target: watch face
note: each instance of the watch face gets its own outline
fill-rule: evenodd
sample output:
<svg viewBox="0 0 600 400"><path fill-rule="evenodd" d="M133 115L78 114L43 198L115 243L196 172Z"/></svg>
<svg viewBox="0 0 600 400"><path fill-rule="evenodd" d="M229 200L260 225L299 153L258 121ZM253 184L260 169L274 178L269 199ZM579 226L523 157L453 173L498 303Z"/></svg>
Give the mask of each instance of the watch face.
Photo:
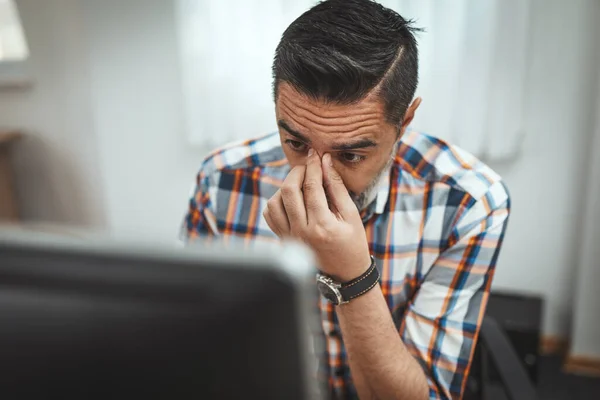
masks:
<svg viewBox="0 0 600 400"><path fill-rule="evenodd" d="M339 303L339 299L335 290L329 286L329 285L322 281L318 281L317 284L318 289L321 294L329 301L334 304L338 304Z"/></svg>

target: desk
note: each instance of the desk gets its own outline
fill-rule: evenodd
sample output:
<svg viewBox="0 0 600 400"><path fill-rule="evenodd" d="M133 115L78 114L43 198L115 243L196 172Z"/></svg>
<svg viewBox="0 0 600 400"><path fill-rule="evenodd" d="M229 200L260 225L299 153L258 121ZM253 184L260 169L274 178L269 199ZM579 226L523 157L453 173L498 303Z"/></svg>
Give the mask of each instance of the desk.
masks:
<svg viewBox="0 0 600 400"><path fill-rule="evenodd" d="M16 198L13 176L13 169L10 160L10 151L11 145L15 143L22 136L19 132L13 131L6 131L0 130L0 221L17 221L19 214Z"/></svg>

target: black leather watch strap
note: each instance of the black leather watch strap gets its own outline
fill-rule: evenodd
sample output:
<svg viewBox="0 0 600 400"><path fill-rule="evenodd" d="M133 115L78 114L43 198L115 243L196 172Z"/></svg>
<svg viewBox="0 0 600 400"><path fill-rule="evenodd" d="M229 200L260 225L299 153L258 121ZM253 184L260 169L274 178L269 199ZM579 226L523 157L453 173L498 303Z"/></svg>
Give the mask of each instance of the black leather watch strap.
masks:
<svg viewBox="0 0 600 400"><path fill-rule="evenodd" d="M371 264L366 272L357 278L341 285L339 291L345 303L366 293L374 287L379 281L380 276L374 259L371 255Z"/></svg>

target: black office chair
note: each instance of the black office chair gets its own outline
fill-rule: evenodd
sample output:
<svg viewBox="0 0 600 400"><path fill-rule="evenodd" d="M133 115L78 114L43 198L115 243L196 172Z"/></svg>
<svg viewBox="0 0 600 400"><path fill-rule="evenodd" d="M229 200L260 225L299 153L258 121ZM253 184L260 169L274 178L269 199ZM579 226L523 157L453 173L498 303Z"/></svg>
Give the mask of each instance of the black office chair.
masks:
<svg viewBox="0 0 600 400"><path fill-rule="evenodd" d="M471 378L470 393L465 394L465 398L476 398L485 400L499 398L491 396L489 377L490 363L493 363L505 395L511 400L532 400L537 398L536 389L518 355L505 332L492 317L486 316L483 321L479 338L477 357L479 357L479 370L474 373Z"/></svg>

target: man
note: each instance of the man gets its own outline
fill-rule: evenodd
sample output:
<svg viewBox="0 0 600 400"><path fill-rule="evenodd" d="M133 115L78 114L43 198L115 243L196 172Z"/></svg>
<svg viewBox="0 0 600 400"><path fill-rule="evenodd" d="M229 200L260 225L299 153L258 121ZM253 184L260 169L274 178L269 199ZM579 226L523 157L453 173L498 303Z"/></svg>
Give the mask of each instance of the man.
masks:
<svg viewBox="0 0 600 400"><path fill-rule="evenodd" d="M460 398L463 392L509 213L509 197L501 180L492 170L464 151L432 137L407 130L422 100L413 98L417 85L417 46L410 23L394 12L368 0L326 0L305 13L287 28L277 48L273 66L275 107L279 132L214 152L203 164L185 223L187 240L202 236L238 237L248 242L262 238L297 238L313 248L319 262L322 326L326 339L324 370L332 393L336 398L392 399Z"/></svg>

